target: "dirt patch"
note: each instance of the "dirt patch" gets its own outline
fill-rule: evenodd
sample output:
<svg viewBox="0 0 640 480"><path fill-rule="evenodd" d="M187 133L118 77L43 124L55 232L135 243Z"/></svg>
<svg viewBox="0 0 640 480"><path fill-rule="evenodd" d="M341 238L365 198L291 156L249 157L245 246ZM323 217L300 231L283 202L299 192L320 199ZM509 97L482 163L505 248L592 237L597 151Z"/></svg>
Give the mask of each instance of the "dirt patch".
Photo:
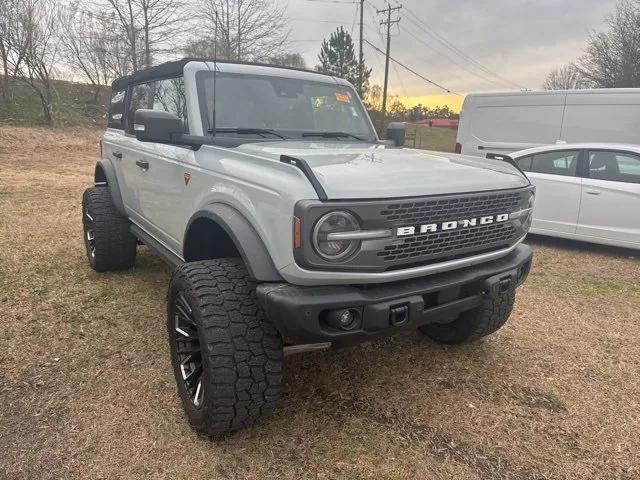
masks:
<svg viewBox="0 0 640 480"><path fill-rule="evenodd" d="M164 319L168 272L161 262L141 247L135 268L123 273L97 274L87 266L81 238L80 205L82 190L91 182L94 163L99 154L99 130L22 128L0 126L0 406L0 478L96 478L365 479L640 479L640 348L636 339L640 326L640 255L628 251L535 237L530 240L536 255L530 279L520 291L512 318L502 330L479 344L457 348L442 347L412 333L356 348L287 358L284 401L270 422L214 443L194 435L183 416L170 367Z"/></svg>

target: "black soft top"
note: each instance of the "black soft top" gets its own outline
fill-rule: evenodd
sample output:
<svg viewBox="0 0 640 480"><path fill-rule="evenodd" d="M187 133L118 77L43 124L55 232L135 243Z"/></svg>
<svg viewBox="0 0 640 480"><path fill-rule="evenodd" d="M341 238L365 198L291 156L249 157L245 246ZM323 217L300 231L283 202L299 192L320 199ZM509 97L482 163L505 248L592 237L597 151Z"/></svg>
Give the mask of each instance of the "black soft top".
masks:
<svg viewBox="0 0 640 480"><path fill-rule="evenodd" d="M130 85L142 83L161 78L168 78L182 74L185 65L191 61L210 62L217 61L209 58L185 58L175 61L163 63L159 65L138 71L132 74L115 79L112 83L112 91L120 91L125 89ZM291 70L300 71L322 75L327 75L320 72L306 69L260 63L246 62L226 60L218 60L217 63L261 66Z"/></svg>

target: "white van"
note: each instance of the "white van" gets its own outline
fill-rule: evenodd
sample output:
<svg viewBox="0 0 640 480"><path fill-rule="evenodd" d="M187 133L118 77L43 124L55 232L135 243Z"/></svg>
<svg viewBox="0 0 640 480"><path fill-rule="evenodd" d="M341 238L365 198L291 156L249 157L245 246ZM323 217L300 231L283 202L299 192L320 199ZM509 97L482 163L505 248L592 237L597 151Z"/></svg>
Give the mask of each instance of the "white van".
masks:
<svg viewBox="0 0 640 480"><path fill-rule="evenodd" d="M548 91L468 94L464 100L455 148L456 153L484 156L488 153L507 154L511 152L551 144L585 142L607 142L640 144L640 89L591 89L586 90Z"/></svg>

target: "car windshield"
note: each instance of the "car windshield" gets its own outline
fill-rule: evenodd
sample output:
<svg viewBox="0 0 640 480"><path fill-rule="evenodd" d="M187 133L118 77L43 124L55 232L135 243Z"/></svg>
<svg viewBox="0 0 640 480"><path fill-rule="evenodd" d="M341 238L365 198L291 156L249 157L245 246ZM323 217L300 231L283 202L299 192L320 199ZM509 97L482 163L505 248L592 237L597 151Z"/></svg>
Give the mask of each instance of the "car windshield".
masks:
<svg viewBox="0 0 640 480"><path fill-rule="evenodd" d="M315 137L340 141L352 141L365 140L373 143L376 138L366 113L354 90L349 86L298 79L256 75L236 74L218 72L216 77L215 124L216 135L255 136L278 139L311 139ZM199 98L204 128L209 134L213 134L214 88L213 72L203 71L198 73Z"/></svg>

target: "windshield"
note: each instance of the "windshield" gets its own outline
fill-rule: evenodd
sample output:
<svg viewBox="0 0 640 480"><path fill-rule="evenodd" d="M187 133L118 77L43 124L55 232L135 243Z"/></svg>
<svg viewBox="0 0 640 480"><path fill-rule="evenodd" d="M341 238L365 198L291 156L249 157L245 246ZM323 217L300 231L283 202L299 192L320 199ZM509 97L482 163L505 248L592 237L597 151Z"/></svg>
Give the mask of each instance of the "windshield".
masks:
<svg viewBox="0 0 640 480"><path fill-rule="evenodd" d="M372 142L376 140L367 115L354 90L348 86L297 79L267 76L236 74L218 72L216 80L215 121L216 135L271 136L275 139L295 139L319 137L348 141L361 139ZM213 72L203 71L198 73L198 87L203 126L206 133L213 134L213 95L214 89Z"/></svg>

